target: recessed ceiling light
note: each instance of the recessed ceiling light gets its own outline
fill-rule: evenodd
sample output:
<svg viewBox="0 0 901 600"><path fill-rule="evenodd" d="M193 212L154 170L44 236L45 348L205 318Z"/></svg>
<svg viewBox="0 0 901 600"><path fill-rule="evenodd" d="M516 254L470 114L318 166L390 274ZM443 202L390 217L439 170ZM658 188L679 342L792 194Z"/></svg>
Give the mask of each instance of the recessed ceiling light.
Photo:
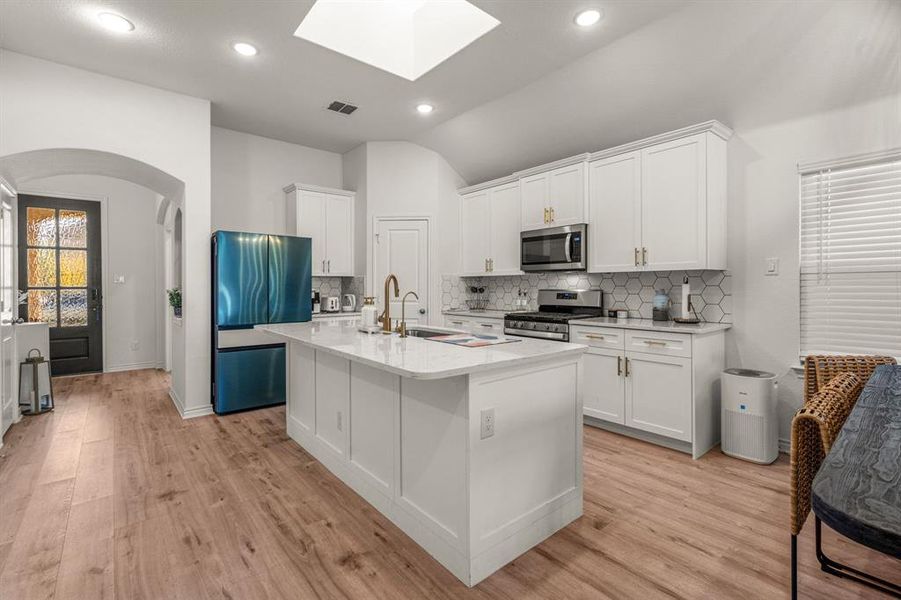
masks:
<svg viewBox="0 0 901 600"><path fill-rule="evenodd" d="M257 48L249 43L242 42L238 42L233 45L233 49L240 54L244 56L255 56L258 52Z"/></svg>
<svg viewBox="0 0 901 600"><path fill-rule="evenodd" d="M113 13L104 12L98 14L97 17L101 24L107 29L115 32L124 33L132 31L136 28L133 23L121 16Z"/></svg>
<svg viewBox="0 0 901 600"><path fill-rule="evenodd" d="M601 18L601 11L592 9L583 11L577 14L575 18L575 23L582 27L588 27L597 23Z"/></svg>
<svg viewBox="0 0 901 600"><path fill-rule="evenodd" d="M417 105L416 110L421 114L427 114L431 113L434 109L433 105L425 103Z"/></svg>

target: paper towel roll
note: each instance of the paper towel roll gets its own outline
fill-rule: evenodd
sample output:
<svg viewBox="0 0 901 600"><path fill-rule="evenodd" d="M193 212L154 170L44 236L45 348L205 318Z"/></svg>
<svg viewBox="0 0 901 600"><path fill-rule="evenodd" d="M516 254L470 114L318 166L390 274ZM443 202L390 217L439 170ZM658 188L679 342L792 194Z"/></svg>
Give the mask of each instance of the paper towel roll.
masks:
<svg viewBox="0 0 901 600"><path fill-rule="evenodd" d="M682 306L681 311L681 316L686 319L691 317L690 304L690 287L687 276L685 277L681 286L681 302Z"/></svg>

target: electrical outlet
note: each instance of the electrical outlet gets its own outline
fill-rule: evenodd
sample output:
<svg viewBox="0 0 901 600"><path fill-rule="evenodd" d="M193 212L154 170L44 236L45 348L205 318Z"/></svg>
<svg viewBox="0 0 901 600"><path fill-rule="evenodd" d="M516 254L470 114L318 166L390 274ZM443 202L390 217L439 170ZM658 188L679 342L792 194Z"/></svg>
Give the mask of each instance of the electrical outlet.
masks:
<svg viewBox="0 0 901 600"><path fill-rule="evenodd" d="M338 410L337 415L337 427L338 431L343 431L342 418L342 412Z"/></svg>
<svg viewBox="0 0 901 600"><path fill-rule="evenodd" d="M770 276L777 276L779 273L779 259L775 257L766 259L766 266L765 275Z"/></svg>
<svg viewBox="0 0 901 600"><path fill-rule="evenodd" d="M140 344L138 340L135 340L131 341L130 347L132 351L137 351L139 348Z"/></svg>
<svg viewBox="0 0 901 600"><path fill-rule="evenodd" d="M493 408L482 410L480 414L481 420L481 426L480 430L481 434L481 439L485 439L493 436L495 432L495 412Z"/></svg>

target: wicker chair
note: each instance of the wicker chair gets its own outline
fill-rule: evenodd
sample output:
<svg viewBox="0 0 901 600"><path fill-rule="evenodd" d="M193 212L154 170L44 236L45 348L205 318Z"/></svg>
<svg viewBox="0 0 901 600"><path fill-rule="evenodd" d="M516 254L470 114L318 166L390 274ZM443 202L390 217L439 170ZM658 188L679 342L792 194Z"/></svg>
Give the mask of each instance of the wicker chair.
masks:
<svg viewBox="0 0 901 600"><path fill-rule="evenodd" d="M805 361L805 381L804 404L793 418L791 430L791 543L792 565L792 598L797 598L797 538L811 509L811 487L815 476L857 400L864 385L878 365L897 364L892 357L860 356L808 356Z"/></svg>

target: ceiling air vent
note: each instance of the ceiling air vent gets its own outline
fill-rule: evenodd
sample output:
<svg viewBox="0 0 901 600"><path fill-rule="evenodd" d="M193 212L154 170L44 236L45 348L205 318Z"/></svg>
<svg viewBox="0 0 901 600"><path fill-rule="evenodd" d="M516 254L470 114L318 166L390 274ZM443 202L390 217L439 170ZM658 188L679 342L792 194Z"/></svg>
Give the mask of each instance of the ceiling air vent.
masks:
<svg viewBox="0 0 901 600"><path fill-rule="evenodd" d="M332 101L330 105L328 105L327 109L336 112L346 115L349 115L355 111L358 107L351 104L339 101Z"/></svg>

